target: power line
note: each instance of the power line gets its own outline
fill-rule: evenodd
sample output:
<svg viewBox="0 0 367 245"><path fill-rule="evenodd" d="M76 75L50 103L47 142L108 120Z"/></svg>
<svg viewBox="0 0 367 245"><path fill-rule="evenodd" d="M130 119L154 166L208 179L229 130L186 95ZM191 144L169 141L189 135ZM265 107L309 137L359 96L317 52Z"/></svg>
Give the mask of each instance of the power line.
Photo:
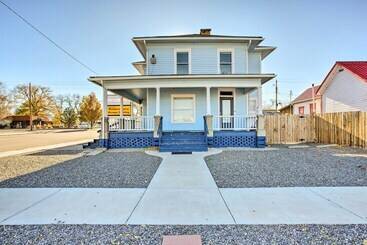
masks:
<svg viewBox="0 0 367 245"><path fill-rule="evenodd" d="M2 4L10 11L19 18L30 27L38 33L45 38L50 42L57 48L67 55L68 56L73 60L81 65L88 70L95 74L97 74L98 73L78 59L69 52L63 48L49 37L44 33L32 24L26 19L18 13L8 5L1 0L0 1L1 5Z"/></svg>

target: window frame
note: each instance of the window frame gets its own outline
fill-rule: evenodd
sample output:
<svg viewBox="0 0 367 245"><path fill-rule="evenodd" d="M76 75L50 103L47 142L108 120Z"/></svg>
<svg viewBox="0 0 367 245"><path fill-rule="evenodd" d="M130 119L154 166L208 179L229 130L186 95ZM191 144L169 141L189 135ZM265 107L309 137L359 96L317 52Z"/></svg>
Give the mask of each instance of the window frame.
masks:
<svg viewBox="0 0 367 245"><path fill-rule="evenodd" d="M188 53L188 73L186 74L191 74L191 48L177 48L179 49L174 49L174 74L182 75L186 75L184 74L178 74L177 71L177 53L186 52Z"/></svg>
<svg viewBox="0 0 367 245"><path fill-rule="evenodd" d="M234 74L235 69L234 54L235 56L234 49L232 48L220 48L218 49L217 50L217 66L218 74L222 74L221 71L221 67L220 56L221 53L231 53L231 73L229 74L223 74L224 75L229 75Z"/></svg>
<svg viewBox="0 0 367 245"><path fill-rule="evenodd" d="M298 114L301 115L305 115L305 107L303 106L299 106L298 109ZM301 113L301 108L303 111L303 113Z"/></svg>
<svg viewBox="0 0 367 245"><path fill-rule="evenodd" d="M247 115L256 115L258 111L258 107L259 105L258 101L259 95L259 91L258 89L254 89L254 90L247 93ZM255 110L250 110L250 100L256 101L255 102ZM252 99L251 100L250 95L251 93L255 93L256 95L256 97Z"/></svg>
<svg viewBox="0 0 367 245"><path fill-rule="evenodd" d="M194 94L171 94L171 123L174 124L192 124L196 122L196 95ZM174 120L174 110L175 112L174 105L174 99L177 98L184 98L186 97L191 97L193 101L193 109L192 107L193 115L193 120L189 122L178 122Z"/></svg>

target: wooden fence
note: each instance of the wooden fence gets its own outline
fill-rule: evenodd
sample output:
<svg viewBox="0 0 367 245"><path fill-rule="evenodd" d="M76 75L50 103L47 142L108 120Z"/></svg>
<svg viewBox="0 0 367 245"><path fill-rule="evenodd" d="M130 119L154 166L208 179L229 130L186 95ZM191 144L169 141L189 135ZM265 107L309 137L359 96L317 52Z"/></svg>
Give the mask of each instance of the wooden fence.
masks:
<svg viewBox="0 0 367 245"><path fill-rule="evenodd" d="M367 112L345 112L341 113L327 113L323 114L299 116L297 115L265 115L265 129L268 144L281 144L290 143L313 142L329 144L337 144L345 146L351 146L367 148Z"/></svg>

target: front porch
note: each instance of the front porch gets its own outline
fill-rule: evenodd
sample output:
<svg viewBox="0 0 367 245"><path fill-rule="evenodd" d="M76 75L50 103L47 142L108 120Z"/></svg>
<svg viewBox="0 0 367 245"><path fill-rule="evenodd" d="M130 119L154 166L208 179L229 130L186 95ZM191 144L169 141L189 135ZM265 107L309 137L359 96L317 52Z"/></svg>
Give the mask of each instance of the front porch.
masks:
<svg viewBox="0 0 367 245"><path fill-rule="evenodd" d="M258 127L262 125L261 88L263 79L231 79L226 77L221 80L212 78L210 82L206 80L189 78L185 78L166 81L165 79L156 81L152 78L137 82L120 81L113 78L108 82L104 81L99 82L103 88L103 113L101 145L111 148L122 148L158 146L161 151L183 152L202 151L210 147L264 147L265 141L262 128ZM108 91L121 96L121 102L125 97L137 104L139 108L138 112L130 116L109 116L107 108L108 104Z"/></svg>
<svg viewBox="0 0 367 245"><path fill-rule="evenodd" d="M258 116L214 116L208 115L203 117L203 126L204 130L169 130L163 131L163 116L149 116L119 117L106 117L106 123L108 126L108 139L103 142L104 146L110 148L132 148L155 147L159 147L161 152L182 152L207 151L208 147L265 147L265 137L259 136L257 132L258 122Z"/></svg>

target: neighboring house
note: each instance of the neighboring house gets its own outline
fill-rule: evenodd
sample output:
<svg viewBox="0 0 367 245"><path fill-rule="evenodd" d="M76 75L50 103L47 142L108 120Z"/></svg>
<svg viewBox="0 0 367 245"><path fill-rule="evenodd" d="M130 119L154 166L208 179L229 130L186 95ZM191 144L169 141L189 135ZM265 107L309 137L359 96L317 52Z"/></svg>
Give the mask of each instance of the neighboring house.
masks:
<svg viewBox="0 0 367 245"><path fill-rule="evenodd" d="M279 113L281 114L288 115L292 115L293 113L293 109L292 104L287 104L289 105L286 105L279 109Z"/></svg>
<svg viewBox="0 0 367 245"><path fill-rule="evenodd" d="M262 61L276 48L267 46L259 46L264 39L260 36L234 36L212 35L210 29L202 29L199 34L168 36L158 36L136 37L132 39L144 60L132 63L141 75L121 76L92 76L88 80L103 87L103 116L101 145L109 147L132 147L159 146L161 151L206 151L208 146L260 146L265 144L264 137L257 137L256 128L256 116L262 113L262 85L273 78L275 74L262 73ZM139 104L140 108L138 115L131 117L107 117L107 103L108 91Z"/></svg>
<svg viewBox="0 0 367 245"><path fill-rule="evenodd" d="M308 115L316 112L317 113L321 113L321 98L318 94L317 96L317 91L319 88L319 86L313 86L309 88L308 88L292 101L291 105L292 109L294 115Z"/></svg>
<svg viewBox="0 0 367 245"><path fill-rule="evenodd" d="M3 122L7 122L10 128L26 128L30 126L30 117L27 115L11 115L13 116L8 116L2 119L1 121ZM52 125L52 123L48 118L44 117L33 116L32 119L32 120L34 127L43 127L47 126L47 127Z"/></svg>
<svg viewBox="0 0 367 245"><path fill-rule="evenodd" d="M317 92L317 96L321 96L322 106L322 112L325 113L339 112L358 111L367 111L367 61L337 61L322 83Z"/></svg>
<svg viewBox="0 0 367 245"><path fill-rule="evenodd" d="M268 109L263 109L262 113L265 115L272 115L277 114L280 112L275 109L267 108Z"/></svg>

